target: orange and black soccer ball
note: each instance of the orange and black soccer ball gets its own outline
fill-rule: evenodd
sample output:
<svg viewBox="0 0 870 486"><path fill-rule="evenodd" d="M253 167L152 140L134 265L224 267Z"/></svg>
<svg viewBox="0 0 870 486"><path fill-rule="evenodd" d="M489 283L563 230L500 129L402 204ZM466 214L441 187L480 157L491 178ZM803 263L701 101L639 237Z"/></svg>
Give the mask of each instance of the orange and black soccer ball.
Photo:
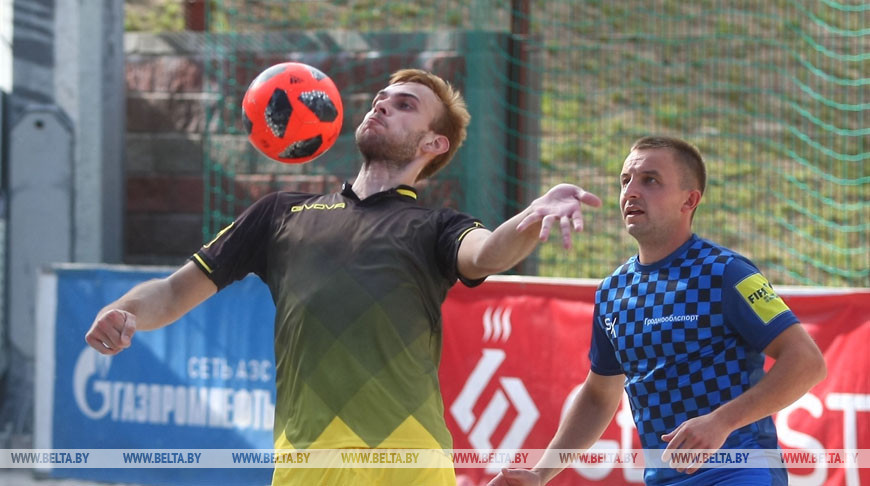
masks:
<svg viewBox="0 0 870 486"><path fill-rule="evenodd" d="M343 109L340 94L332 80L321 71L311 66L296 62L285 62L270 67L257 76L249 86L242 101L243 123L250 141L261 153L274 160L284 163L303 163L311 161L326 152L336 141L342 127Z"/></svg>

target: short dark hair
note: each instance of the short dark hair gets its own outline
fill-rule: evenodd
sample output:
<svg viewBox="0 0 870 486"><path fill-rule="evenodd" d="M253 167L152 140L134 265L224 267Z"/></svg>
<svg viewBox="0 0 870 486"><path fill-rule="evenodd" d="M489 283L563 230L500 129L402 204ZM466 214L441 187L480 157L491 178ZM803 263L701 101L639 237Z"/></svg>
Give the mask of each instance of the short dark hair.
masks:
<svg viewBox="0 0 870 486"><path fill-rule="evenodd" d="M683 165L686 170L684 174L688 173L694 181L702 195L706 187L706 170L704 161L698 149L693 145L679 138L664 136L647 136L637 140L632 146L630 151L649 149L668 148L674 151L676 160Z"/></svg>

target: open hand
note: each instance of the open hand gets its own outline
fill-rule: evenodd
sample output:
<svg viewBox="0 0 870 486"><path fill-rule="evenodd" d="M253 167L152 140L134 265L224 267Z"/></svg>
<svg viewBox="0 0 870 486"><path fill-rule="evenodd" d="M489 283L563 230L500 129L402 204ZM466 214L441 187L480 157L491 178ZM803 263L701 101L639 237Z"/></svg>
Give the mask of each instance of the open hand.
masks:
<svg viewBox="0 0 870 486"><path fill-rule="evenodd" d="M562 236L563 246L567 249L571 248L571 240L572 230L578 232L583 230L582 204L598 208L601 204L601 200L595 195L575 185L562 183L553 187L545 194L534 201L529 207L529 214L517 225L517 231L523 231L529 227L540 222L541 228L539 236L542 241L547 240L553 225L558 222Z"/></svg>

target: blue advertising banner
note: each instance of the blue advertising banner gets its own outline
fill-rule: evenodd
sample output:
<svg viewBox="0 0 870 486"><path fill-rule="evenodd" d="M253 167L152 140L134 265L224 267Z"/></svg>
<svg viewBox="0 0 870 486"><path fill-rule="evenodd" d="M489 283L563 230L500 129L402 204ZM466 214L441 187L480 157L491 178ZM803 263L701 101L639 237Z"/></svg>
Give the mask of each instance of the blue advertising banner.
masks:
<svg viewBox="0 0 870 486"><path fill-rule="evenodd" d="M136 332L132 346L114 357L101 355L87 345L84 337L98 311L138 283L167 275L170 271L113 267L92 268L66 265L47 270L40 275L37 318L38 328L36 448L53 449L271 449L275 396L273 333L274 306L267 287L253 275L224 289L170 326L151 332ZM270 468L237 469L229 467L225 469L147 468L133 469L50 469L49 475L105 481L156 484L269 484L272 472Z"/></svg>

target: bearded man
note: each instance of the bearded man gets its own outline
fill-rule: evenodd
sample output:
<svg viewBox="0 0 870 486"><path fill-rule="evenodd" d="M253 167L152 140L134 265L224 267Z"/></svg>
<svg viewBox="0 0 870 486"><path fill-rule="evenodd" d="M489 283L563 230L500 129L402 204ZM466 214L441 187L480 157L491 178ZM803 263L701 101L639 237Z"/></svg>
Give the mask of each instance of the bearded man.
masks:
<svg viewBox="0 0 870 486"><path fill-rule="evenodd" d="M134 331L158 329L172 322L227 285L254 272L269 286L276 306L275 345L277 395L274 426L274 448L301 450L369 449L409 449L440 451L452 449L452 439L444 421L438 375L442 338L441 306L450 287L458 280L469 286L479 285L486 276L512 268L548 236L552 225L559 224L564 246L570 246L572 231L582 231L581 205L600 206L600 199L576 186L561 183L491 232L479 220L451 209L430 209L419 205L414 184L431 176L447 165L463 141L470 118L462 97L448 82L426 71L408 69L395 72L388 86L376 94L370 110L356 131L356 141L364 161L356 179L333 194L272 193L257 201L168 278L142 283L100 311L85 339L100 353L113 355L130 346ZM456 484L450 457L442 454L420 468L276 468L272 484L400 484L431 485Z"/></svg>

